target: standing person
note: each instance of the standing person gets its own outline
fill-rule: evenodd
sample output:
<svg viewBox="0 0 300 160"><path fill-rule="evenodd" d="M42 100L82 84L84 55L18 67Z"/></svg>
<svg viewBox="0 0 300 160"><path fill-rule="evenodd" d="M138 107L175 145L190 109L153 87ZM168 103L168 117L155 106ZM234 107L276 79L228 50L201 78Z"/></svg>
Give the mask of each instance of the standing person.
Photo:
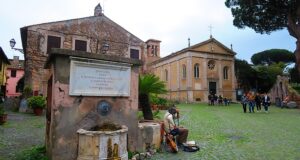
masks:
<svg viewBox="0 0 300 160"><path fill-rule="evenodd" d="M230 105L228 104L228 100L225 96L223 100L224 101L224 105L226 106Z"/></svg>
<svg viewBox="0 0 300 160"><path fill-rule="evenodd" d="M267 93L265 93L263 99L263 105L266 113L268 113L268 108L270 105L270 98Z"/></svg>
<svg viewBox="0 0 300 160"><path fill-rule="evenodd" d="M242 103L244 113L248 112L247 111L247 107L248 99L246 95L246 94L245 92L241 98L241 105Z"/></svg>
<svg viewBox="0 0 300 160"><path fill-rule="evenodd" d="M211 105L212 105L211 99L213 99L211 92L208 96L208 104Z"/></svg>
<svg viewBox="0 0 300 160"><path fill-rule="evenodd" d="M221 95L219 95L218 100L218 105L222 105L223 103L223 99Z"/></svg>
<svg viewBox="0 0 300 160"><path fill-rule="evenodd" d="M213 107L214 105L214 100L215 96L212 92L211 94L211 97L210 102Z"/></svg>
<svg viewBox="0 0 300 160"><path fill-rule="evenodd" d="M216 103L217 105L218 101L218 97L215 93L214 96L214 103Z"/></svg>
<svg viewBox="0 0 300 160"><path fill-rule="evenodd" d="M247 96L248 97L249 109L249 113L254 113L255 99L254 94L251 92L249 92Z"/></svg>
<svg viewBox="0 0 300 160"><path fill-rule="evenodd" d="M174 119L178 119L179 117L179 112L176 108L174 104L165 114L164 117L164 123L165 131L168 132L174 136L177 136L178 134L177 141L177 142L179 146L183 144L184 143L186 143L188 135L188 129L186 129L182 127L175 124Z"/></svg>
<svg viewBox="0 0 300 160"><path fill-rule="evenodd" d="M261 100L262 102L261 98L262 99L260 94L258 92L255 97L255 104L256 102L257 111L260 112L261 108Z"/></svg>

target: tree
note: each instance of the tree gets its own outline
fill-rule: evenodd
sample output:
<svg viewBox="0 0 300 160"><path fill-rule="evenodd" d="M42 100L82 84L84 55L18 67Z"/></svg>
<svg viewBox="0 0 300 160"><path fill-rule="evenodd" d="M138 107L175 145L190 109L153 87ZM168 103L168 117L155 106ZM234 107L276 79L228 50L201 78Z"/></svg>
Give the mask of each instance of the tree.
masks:
<svg viewBox="0 0 300 160"><path fill-rule="evenodd" d="M256 84L255 82L256 76L256 72L247 61L238 59L235 59L235 72L237 80L238 86L238 88L241 88L245 90L250 90L251 88L255 88Z"/></svg>
<svg viewBox="0 0 300 160"><path fill-rule="evenodd" d="M255 80L257 84L256 89L257 87L258 92L263 93L265 93L269 91L273 86L276 82L277 78L277 75L281 75L283 72L284 67L285 69L285 64L281 62L282 63L276 63L272 64L269 66L259 65L255 67L256 73L256 80Z"/></svg>
<svg viewBox="0 0 300 160"><path fill-rule="evenodd" d="M291 79L289 80L293 83L300 83L300 73L298 72L297 71L297 66L295 65L294 67L289 70L290 77Z"/></svg>
<svg viewBox="0 0 300 160"><path fill-rule="evenodd" d="M273 63L277 63L281 62L288 63L294 63L295 61L295 55L291 52L287 50L283 49L269 49L271 50L267 50L253 54L251 58L252 63L255 65L262 65L267 64L269 65Z"/></svg>
<svg viewBox="0 0 300 160"><path fill-rule="evenodd" d="M238 87L244 89L245 91L253 89L257 89L257 91L261 93L268 92L275 83L277 78L277 75L281 75L283 73L283 69L287 66L282 62L272 64L267 66L263 65L251 66L247 61L243 60L236 59L235 62L235 71L238 84Z"/></svg>
<svg viewBox="0 0 300 160"><path fill-rule="evenodd" d="M162 81L160 81L159 77L156 76L152 74L147 74L143 75L140 75L139 78L139 104L142 108L143 115L145 120L153 120L153 114L151 109L150 102L149 98L150 94L162 94L167 92L165 85L166 84Z"/></svg>
<svg viewBox="0 0 300 160"><path fill-rule="evenodd" d="M300 40L299 42L300 36L300 0L226 0L225 5L229 8L231 8L231 11L234 18L233 23L236 27L240 28L249 27L253 29L257 32L262 34L265 33L269 34L270 32L287 28L290 35L297 39L296 45L297 45L295 53L297 66L298 66L298 71L300 74Z"/></svg>

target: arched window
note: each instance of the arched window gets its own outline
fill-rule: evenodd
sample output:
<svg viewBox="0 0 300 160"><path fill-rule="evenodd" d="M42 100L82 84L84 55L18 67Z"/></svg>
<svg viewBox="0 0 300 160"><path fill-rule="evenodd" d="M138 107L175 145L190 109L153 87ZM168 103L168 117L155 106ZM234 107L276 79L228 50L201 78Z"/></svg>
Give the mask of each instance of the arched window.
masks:
<svg viewBox="0 0 300 160"><path fill-rule="evenodd" d="M194 76L195 78L199 78L199 64L195 64L194 67Z"/></svg>
<svg viewBox="0 0 300 160"><path fill-rule="evenodd" d="M223 69L223 77L226 81L228 78L228 67L226 65Z"/></svg>
<svg viewBox="0 0 300 160"><path fill-rule="evenodd" d="M186 78L186 65L183 64L182 67L182 78Z"/></svg>
<svg viewBox="0 0 300 160"><path fill-rule="evenodd" d="M169 70L165 69L165 81L168 81L168 71Z"/></svg>

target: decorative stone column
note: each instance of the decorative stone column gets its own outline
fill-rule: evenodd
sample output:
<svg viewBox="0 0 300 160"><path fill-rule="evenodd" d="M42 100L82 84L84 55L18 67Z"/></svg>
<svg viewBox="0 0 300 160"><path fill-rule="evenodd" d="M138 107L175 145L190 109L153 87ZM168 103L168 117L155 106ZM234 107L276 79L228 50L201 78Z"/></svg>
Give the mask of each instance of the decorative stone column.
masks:
<svg viewBox="0 0 300 160"><path fill-rule="evenodd" d="M177 99L179 99L180 95L180 84L181 76L182 76L180 71L181 71L182 68L181 67L179 63L179 62L178 58L176 62L177 64L177 76L178 74L177 79L177 90L176 88L177 94Z"/></svg>
<svg viewBox="0 0 300 160"><path fill-rule="evenodd" d="M191 53L188 53L187 64L187 100L188 102L192 102L193 100L192 82L193 74L192 58L190 54Z"/></svg>
<svg viewBox="0 0 300 160"><path fill-rule="evenodd" d="M204 74L203 79L203 85L202 83L203 87L204 97L203 99L208 102L208 93L209 95L208 91L209 93L208 88L207 73L207 59L204 59L203 62L203 76Z"/></svg>
<svg viewBox="0 0 300 160"><path fill-rule="evenodd" d="M223 72L221 60L218 60L218 66L219 80L219 86L217 87L219 91L218 93L219 95L223 94L223 73L222 75Z"/></svg>
<svg viewBox="0 0 300 160"><path fill-rule="evenodd" d="M232 93L233 101L236 101L236 85L235 81L236 83L236 78L234 72L235 74L234 58L232 61L231 71L230 72L232 79L232 86L233 90Z"/></svg>

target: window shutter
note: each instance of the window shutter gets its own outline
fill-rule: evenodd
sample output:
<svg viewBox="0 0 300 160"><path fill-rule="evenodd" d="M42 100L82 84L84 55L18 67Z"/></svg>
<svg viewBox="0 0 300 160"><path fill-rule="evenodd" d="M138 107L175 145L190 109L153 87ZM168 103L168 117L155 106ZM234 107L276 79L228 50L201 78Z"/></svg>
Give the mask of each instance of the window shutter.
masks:
<svg viewBox="0 0 300 160"><path fill-rule="evenodd" d="M75 40L75 50L80 51L85 51L86 53L87 49L87 41L79 40Z"/></svg>
<svg viewBox="0 0 300 160"><path fill-rule="evenodd" d="M52 36L48 36L47 43L47 53L49 54L51 50L51 48L61 48L61 39L60 37Z"/></svg>
<svg viewBox="0 0 300 160"><path fill-rule="evenodd" d="M16 70L11 70L11 77L16 77Z"/></svg>
<svg viewBox="0 0 300 160"><path fill-rule="evenodd" d="M130 58L137 59L139 59L139 50L134 49L130 49Z"/></svg>

